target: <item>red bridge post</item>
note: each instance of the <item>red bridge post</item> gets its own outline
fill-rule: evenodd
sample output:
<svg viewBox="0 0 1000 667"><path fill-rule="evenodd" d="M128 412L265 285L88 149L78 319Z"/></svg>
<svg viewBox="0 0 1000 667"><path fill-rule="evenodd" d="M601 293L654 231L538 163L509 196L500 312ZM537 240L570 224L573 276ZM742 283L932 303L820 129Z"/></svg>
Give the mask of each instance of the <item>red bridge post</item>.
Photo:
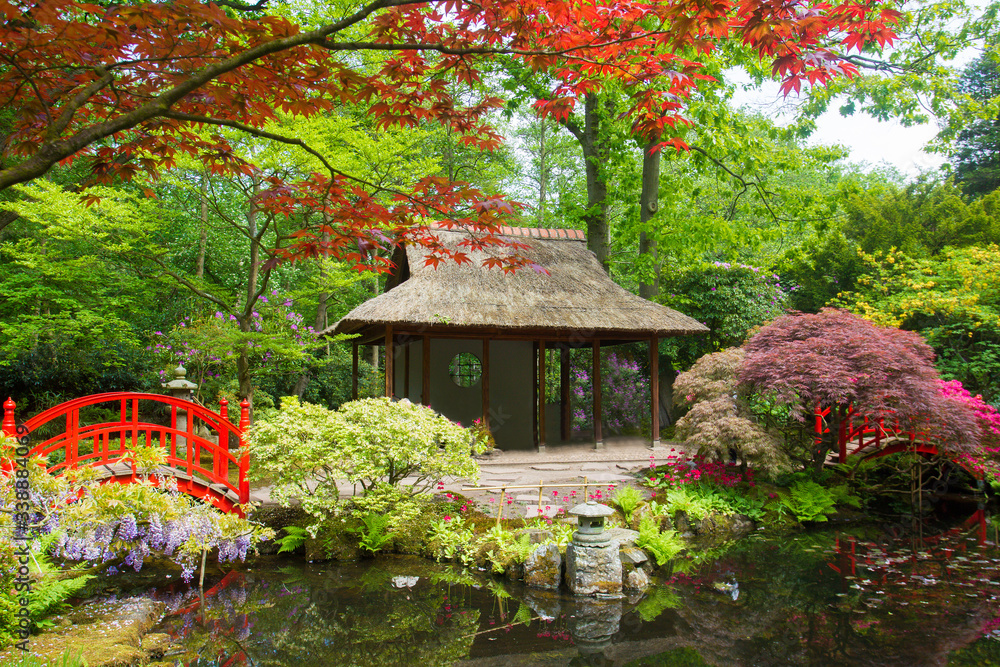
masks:
<svg viewBox="0 0 1000 667"><path fill-rule="evenodd" d="M9 397L3 404L4 412L2 423L2 433L10 437L16 437L16 424L14 416L14 412L16 405L14 401Z"/></svg>
<svg viewBox="0 0 1000 667"><path fill-rule="evenodd" d="M240 420L239 424L240 436L240 445L241 455L239 469L239 489L240 503L243 504L249 502L249 484L247 479L247 475L249 464L249 457L247 453L246 437L246 433L250 425L250 420L249 411L250 405L248 400L243 399L240 404Z"/></svg>

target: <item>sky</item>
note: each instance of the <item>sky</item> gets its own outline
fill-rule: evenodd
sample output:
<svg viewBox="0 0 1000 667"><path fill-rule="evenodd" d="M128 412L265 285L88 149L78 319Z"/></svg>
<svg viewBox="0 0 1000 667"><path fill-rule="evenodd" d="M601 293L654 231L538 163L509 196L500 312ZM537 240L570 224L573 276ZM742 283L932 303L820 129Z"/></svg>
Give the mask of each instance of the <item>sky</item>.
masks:
<svg viewBox="0 0 1000 667"><path fill-rule="evenodd" d="M834 100L827 112L817 120L817 129L807 141L809 145L843 145L850 150L850 161L872 168L887 164L896 168L907 177L915 177L924 172L935 170L944 162L944 156L925 152L921 149L936 136L937 128L933 123L919 126L905 127L897 122L881 122L861 113L847 117L841 116L837 109L840 105ZM767 82L760 87L747 90L737 90L734 100L735 104L771 117L781 124L783 118L790 118L787 114L788 104L780 93L776 82Z"/></svg>

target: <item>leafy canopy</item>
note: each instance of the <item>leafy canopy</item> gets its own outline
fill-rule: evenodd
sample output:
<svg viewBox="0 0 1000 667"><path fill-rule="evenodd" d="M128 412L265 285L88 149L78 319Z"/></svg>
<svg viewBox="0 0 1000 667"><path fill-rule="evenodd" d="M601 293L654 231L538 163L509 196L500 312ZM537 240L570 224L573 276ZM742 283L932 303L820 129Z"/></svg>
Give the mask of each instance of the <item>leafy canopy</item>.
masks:
<svg viewBox="0 0 1000 667"><path fill-rule="evenodd" d="M613 81L629 90L636 133L684 147L670 129L684 123L681 106L703 74L698 58L721 40L740 40L769 62L786 92L856 71L840 54L892 42L897 12L863 2L792 4L747 0L732 4L673 0L651 3L634 0L603 4L574 0L462 1L376 0L350 8L329 7L334 15L306 26L269 12L266 0L250 7L234 1L133 2L108 7L71 0L0 0L0 98L12 113L0 164L0 191L43 175L57 163L87 155L96 181L106 183L175 166L182 153L197 157L214 173L254 171L218 128L230 128L306 150L323 165L319 173L292 182L273 175L261 204L276 211L293 212L305 207L325 212L324 223L298 233L290 257L330 252L354 257L353 240L376 228L404 231L427 219L444 219L492 232L511 206L489 194L436 176L421 177L404 188L384 188L336 168L304 141L264 128L281 113L299 117L331 113L344 105L365 104L377 127L412 127L435 122L460 136L460 144L491 149L501 141L486 119L502 102L488 93L465 99L450 93L449 82L471 86L481 81L483 68L498 55L506 53L534 71L550 73L554 84L536 106L545 116L564 117L579 98ZM432 238L418 232L410 236L439 254L448 254ZM495 244L499 239L489 233L472 244Z"/></svg>

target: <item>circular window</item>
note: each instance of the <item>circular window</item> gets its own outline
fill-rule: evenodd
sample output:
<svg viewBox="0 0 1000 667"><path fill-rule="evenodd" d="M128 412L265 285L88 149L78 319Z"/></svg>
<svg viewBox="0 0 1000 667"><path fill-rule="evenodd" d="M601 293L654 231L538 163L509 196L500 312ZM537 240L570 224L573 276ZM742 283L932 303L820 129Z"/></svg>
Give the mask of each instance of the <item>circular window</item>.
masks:
<svg viewBox="0 0 1000 667"><path fill-rule="evenodd" d="M482 364L479 358L473 354L468 352L461 352L452 359L449 365L449 373L452 379L458 386L465 387L470 387L478 383L482 375Z"/></svg>

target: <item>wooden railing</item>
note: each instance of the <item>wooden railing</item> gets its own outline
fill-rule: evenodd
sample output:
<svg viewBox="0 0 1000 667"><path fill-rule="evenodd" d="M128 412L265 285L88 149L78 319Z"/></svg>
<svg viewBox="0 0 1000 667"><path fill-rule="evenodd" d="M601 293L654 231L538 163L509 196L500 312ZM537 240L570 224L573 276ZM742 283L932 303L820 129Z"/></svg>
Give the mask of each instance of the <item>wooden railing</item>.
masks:
<svg viewBox="0 0 1000 667"><path fill-rule="evenodd" d="M228 421L228 401L222 399L219 414L203 406L175 397L156 394L118 392L87 396L66 402L42 412L23 423L30 435L43 434L44 440L32 444L28 455L41 457L50 473L59 474L71 468L82 466L100 467L107 481L130 483L138 479L134 464L130 462L131 451L140 446L157 446L164 449L166 461L156 472L177 479L178 490L209 502L224 511L242 513L238 506L249 502L248 461L243 434L249 425L249 403L241 402L240 424L236 427ZM80 410L101 406L116 413L118 419L85 424ZM14 437L16 429L15 403L10 398L4 403L3 432ZM148 420L160 411L159 423Z"/></svg>

